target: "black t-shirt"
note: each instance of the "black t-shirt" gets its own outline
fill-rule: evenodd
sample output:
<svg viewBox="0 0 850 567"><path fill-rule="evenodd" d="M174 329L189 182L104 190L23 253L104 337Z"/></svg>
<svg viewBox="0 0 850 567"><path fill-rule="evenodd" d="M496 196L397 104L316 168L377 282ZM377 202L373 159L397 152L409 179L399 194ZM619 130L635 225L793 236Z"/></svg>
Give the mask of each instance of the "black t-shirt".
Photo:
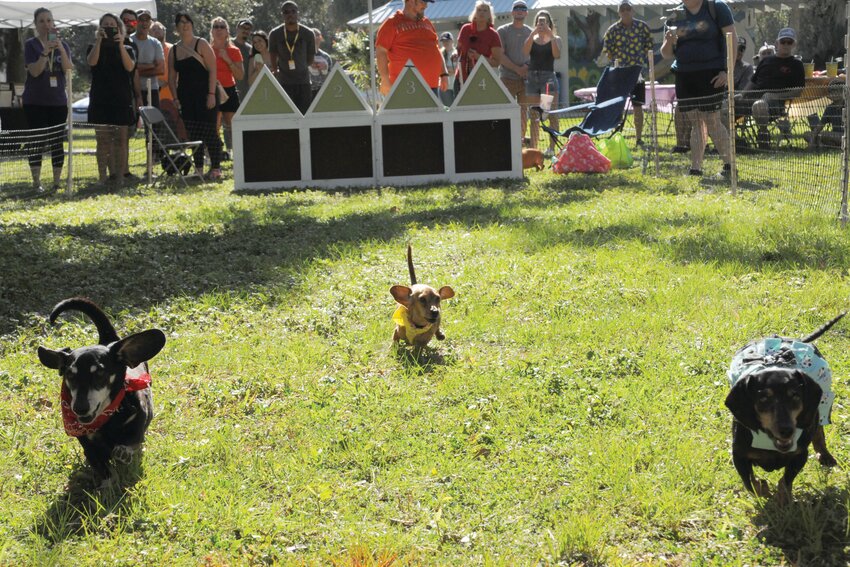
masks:
<svg viewBox="0 0 850 567"><path fill-rule="evenodd" d="M766 58L759 63L751 80L748 90L768 90L781 89L805 86L805 74L802 62L793 57L780 58L774 55Z"/></svg>

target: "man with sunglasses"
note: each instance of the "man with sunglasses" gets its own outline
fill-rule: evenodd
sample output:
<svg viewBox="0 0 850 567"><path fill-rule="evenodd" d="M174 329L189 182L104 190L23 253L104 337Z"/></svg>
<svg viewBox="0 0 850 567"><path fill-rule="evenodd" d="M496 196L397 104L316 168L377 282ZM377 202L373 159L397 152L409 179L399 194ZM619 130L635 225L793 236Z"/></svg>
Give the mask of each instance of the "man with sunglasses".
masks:
<svg viewBox="0 0 850 567"><path fill-rule="evenodd" d="M510 93L517 101L520 107L520 135L524 142L527 123L528 96L526 92L526 81L530 56L524 53L522 48L528 37L532 34L532 29L524 23L528 13L528 8L525 0L515 0L512 5L512 22L501 26L497 30L500 37L503 49L500 59L500 78Z"/></svg>
<svg viewBox="0 0 850 567"><path fill-rule="evenodd" d="M159 82L157 77L163 73L165 69L164 51L161 42L149 34L152 21L150 11L141 8L137 13L137 22L136 31L130 38L136 45L138 51L137 66L137 72L141 81L141 92L143 104L159 108ZM151 101L147 99L148 89L148 83L150 83Z"/></svg>
<svg viewBox="0 0 850 567"><path fill-rule="evenodd" d="M269 32L269 53L271 61L271 67L284 90L303 114L308 110L312 97L309 68L313 62L316 52L315 39L312 29L299 23L299 13L298 6L293 0L287 0L282 7L284 23Z"/></svg>
<svg viewBox="0 0 850 567"><path fill-rule="evenodd" d="M642 67L648 67L647 52L653 50L653 39L648 25L644 21L633 18L633 8L631 0L620 0L618 10L619 20L610 26L603 37L603 48L611 65L626 66L638 65ZM643 111L643 105L646 99L646 87L644 78L640 78L631 94L633 114L637 145L642 145Z"/></svg>
<svg viewBox="0 0 850 567"><path fill-rule="evenodd" d="M761 60L752 77L744 93L740 103L736 102L736 116L751 114L755 118L758 128L757 143L760 148L767 149L770 143L770 137L767 128L770 121L782 118L786 115L786 101L799 95L805 85L805 76L803 63L794 57L796 46L796 33L793 28L787 27L780 30L777 37L776 53ZM786 119L779 123L781 130L791 130Z"/></svg>
<svg viewBox="0 0 850 567"><path fill-rule="evenodd" d="M236 79L236 85L240 100L244 100L247 95L250 85L248 80L249 76L250 59L250 55L252 47L250 39L253 29L253 22L249 19L241 19L236 26L236 32L231 41L241 51L244 72L243 79Z"/></svg>
<svg viewBox="0 0 850 567"><path fill-rule="evenodd" d="M745 89L752 77L754 70L752 65L744 62L743 57L745 53L747 45L747 40L743 37L738 37L738 45L735 64L733 74L733 83L736 92Z"/></svg>

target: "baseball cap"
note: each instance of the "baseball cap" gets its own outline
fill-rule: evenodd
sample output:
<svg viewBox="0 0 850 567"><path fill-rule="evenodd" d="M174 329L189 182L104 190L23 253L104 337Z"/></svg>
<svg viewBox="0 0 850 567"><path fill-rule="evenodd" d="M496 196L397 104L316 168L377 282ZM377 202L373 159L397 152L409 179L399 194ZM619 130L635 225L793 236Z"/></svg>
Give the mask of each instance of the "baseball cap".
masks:
<svg viewBox="0 0 850 567"><path fill-rule="evenodd" d="M741 36L739 36L738 39L738 46L741 47L746 47L747 45L747 41L745 37Z"/></svg>
<svg viewBox="0 0 850 567"><path fill-rule="evenodd" d="M245 18L240 20L239 20L236 27L240 27L244 25L249 25L253 28L253 24L251 20L252 19Z"/></svg>
<svg viewBox="0 0 850 567"><path fill-rule="evenodd" d="M631 0L620 0L618 4L618 6L624 6L626 5L632 7L632 3Z"/></svg>
<svg viewBox="0 0 850 567"><path fill-rule="evenodd" d="M136 15L138 19L140 19L144 16L146 16L151 19L151 14L149 10L145 9L140 9L136 11Z"/></svg>
<svg viewBox="0 0 850 567"><path fill-rule="evenodd" d="M453 35L449 32L444 32L439 36L440 41L447 40L453 40Z"/></svg>
<svg viewBox="0 0 850 567"><path fill-rule="evenodd" d="M789 27L781 28L777 36L777 40L784 39L788 38L794 40L796 43L796 33L794 29Z"/></svg>
<svg viewBox="0 0 850 567"><path fill-rule="evenodd" d="M514 10L518 8L523 8L527 10L527 5L525 1L523 0L515 0L512 5L512 10Z"/></svg>

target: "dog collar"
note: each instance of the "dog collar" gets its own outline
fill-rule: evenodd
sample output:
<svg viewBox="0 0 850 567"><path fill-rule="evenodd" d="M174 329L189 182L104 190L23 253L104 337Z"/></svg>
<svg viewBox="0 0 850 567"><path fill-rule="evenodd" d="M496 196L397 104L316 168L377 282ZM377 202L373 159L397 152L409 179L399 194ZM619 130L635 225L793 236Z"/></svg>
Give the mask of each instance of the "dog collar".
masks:
<svg viewBox="0 0 850 567"><path fill-rule="evenodd" d="M113 401L92 422L84 424L80 422L77 416L71 408L71 395L63 379L61 391L61 410L64 428L67 435L74 437L78 437L94 433L98 430L117 412L126 392L140 391L150 387L151 379L145 365L142 364L134 368L127 368L124 379L124 387L118 393Z"/></svg>
<svg viewBox="0 0 850 567"><path fill-rule="evenodd" d="M423 327L418 327L409 320L409 313L406 307L400 305L393 314L392 319L397 325L404 328L405 332L405 337L408 343L412 343L416 337L427 332L432 328L433 324L429 323Z"/></svg>

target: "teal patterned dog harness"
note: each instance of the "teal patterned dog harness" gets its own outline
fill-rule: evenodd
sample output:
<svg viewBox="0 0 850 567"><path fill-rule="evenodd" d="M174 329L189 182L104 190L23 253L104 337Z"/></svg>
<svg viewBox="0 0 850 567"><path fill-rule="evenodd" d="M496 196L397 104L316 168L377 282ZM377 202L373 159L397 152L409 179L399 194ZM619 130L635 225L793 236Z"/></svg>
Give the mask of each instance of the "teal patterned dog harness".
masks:
<svg viewBox="0 0 850 567"><path fill-rule="evenodd" d="M832 373L828 364L813 345L787 338L771 337L752 342L738 351L734 357L727 373L731 388L743 378L760 371L773 368L790 369L797 369L803 372L819 385L823 393L818 408L820 425L827 425L831 423L830 418L834 395L831 387L832 381ZM752 447L756 449L777 450L766 432L750 430L753 436ZM797 449L797 442L804 430L796 428L792 451Z"/></svg>

